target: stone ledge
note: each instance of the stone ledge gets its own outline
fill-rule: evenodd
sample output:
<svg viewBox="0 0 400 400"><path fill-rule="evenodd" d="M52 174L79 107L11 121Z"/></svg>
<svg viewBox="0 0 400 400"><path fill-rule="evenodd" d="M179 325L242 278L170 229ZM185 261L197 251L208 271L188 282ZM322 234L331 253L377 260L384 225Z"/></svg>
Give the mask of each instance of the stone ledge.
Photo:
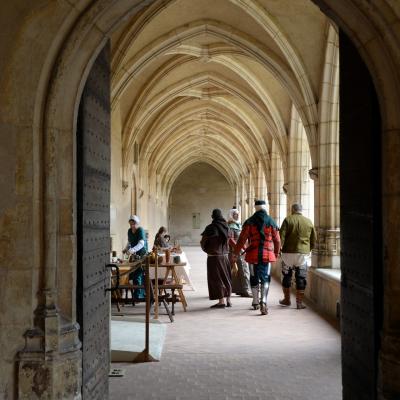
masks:
<svg viewBox="0 0 400 400"><path fill-rule="evenodd" d="M312 301L319 310L333 318L338 318L338 305L340 301L340 292L341 288L340 283L341 271L336 269L332 269L310 268L308 275L308 286L306 292L306 297Z"/></svg>
<svg viewBox="0 0 400 400"><path fill-rule="evenodd" d="M340 284L341 278L341 270L337 269L319 268L310 268L310 273L311 271L317 275L321 276L323 278L337 282Z"/></svg>

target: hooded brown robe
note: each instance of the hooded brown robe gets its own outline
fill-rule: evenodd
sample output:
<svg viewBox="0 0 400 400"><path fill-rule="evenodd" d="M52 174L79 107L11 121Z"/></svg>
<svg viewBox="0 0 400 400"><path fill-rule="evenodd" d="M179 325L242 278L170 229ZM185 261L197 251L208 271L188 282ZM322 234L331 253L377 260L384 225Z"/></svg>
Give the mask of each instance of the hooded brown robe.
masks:
<svg viewBox="0 0 400 400"><path fill-rule="evenodd" d="M226 297L230 297L232 291L230 263L228 257L228 226L222 215L214 218L212 223L206 227L202 235L201 244L202 250L208 254L207 261L207 276L209 295L209 299L212 300L220 299Z"/></svg>

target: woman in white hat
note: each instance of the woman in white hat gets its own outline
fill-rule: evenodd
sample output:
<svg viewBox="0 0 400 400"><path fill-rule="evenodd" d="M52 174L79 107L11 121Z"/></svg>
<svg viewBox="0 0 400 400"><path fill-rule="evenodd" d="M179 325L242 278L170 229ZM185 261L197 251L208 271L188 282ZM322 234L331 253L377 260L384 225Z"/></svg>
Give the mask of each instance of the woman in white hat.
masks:
<svg viewBox="0 0 400 400"><path fill-rule="evenodd" d="M146 247L146 235L144 229L140 225L140 220L138 216L132 215L129 219L130 228L127 233L128 237L128 241L126 246L123 250L123 253L128 253L128 254L141 256L145 255L147 250Z"/></svg>
<svg viewBox="0 0 400 400"><path fill-rule="evenodd" d="M249 266L240 254L236 259L234 256L234 250L242 228L240 221L240 214L238 209L234 206L229 212L228 216L229 238L229 260L231 265L232 277L232 292L243 297L252 297L250 282L250 273ZM237 267L237 272L235 269L235 263Z"/></svg>
<svg viewBox="0 0 400 400"><path fill-rule="evenodd" d="M129 219L130 228L127 233L128 237L128 242L125 248L123 249L123 253L127 253L131 255L137 255L141 257L145 255L147 251L146 244L146 235L144 229L140 225L140 220L138 216L132 215ZM129 280L132 284L137 285L144 285L144 273L143 268L139 267L133 272L129 274ZM143 300L145 296L145 292L144 289L135 289L132 294L133 300Z"/></svg>

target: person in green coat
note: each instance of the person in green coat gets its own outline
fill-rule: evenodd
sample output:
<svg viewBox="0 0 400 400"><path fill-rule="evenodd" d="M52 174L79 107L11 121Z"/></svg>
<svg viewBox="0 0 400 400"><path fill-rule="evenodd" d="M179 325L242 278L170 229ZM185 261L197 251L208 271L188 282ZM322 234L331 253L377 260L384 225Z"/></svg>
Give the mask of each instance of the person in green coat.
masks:
<svg viewBox="0 0 400 400"><path fill-rule="evenodd" d="M291 306L290 293L293 270L295 274L296 286L296 305L297 309L304 309L303 299L307 283L307 276L308 262L310 258L310 252L314 249L316 241L316 233L312 221L302 215L302 205L298 203L294 203L291 208L292 214L285 218L280 229L282 269L282 286L284 298L278 302L283 306Z"/></svg>

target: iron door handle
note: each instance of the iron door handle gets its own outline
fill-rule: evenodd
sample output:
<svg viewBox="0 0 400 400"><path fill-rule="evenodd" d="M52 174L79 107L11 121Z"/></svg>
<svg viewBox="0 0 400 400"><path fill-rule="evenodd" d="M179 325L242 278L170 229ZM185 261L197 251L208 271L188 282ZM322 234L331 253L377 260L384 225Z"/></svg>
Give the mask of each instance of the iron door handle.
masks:
<svg viewBox="0 0 400 400"><path fill-rule="evenodd" d="M114 291L119 289L120 281L120 273L119 266L115 264L107 264L106 263L105 268L115 269L116 271L116 284L114 287L108 288L105 289L106 293L108 291Z"/></svg>

